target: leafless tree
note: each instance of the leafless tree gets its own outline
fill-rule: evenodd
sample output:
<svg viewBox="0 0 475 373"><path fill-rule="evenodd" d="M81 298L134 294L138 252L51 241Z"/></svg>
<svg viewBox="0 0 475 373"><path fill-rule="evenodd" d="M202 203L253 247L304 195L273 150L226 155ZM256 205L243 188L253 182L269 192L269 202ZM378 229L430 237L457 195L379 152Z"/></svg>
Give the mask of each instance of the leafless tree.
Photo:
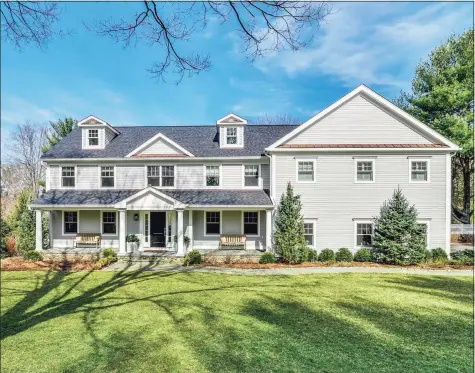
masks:
<svg viewBox="0 0 475 373"><path fill-rule="evenodd" d="M44 173L40 158L42 154L42 149L46 141L46 128L41 126L34 125L28 122L24 124L18 125L13 129L9 135L9 139L6 146L8 152L6 156L7 160L10 164L18 166L22 171L23 182L34 191L35 195L39 195L40 185Z"/></svg>
<svg viewBox="0 0 475 373"><path fill-rule="evenodd" d="M148 70L154 77L164 80L165 73L170 72L177 74L179 83L185 74L189 76L210 68L210 58L208 54L194 53L183 56L178 47L179 41L187 41L196 30L205 28L210 17L218 18L222 24L232 22L236 24L243 45L242 52L251 60L285 49L298 50L307 46L311 41L315 30L319 28L320 24L331 11L331 6L324 2L319 3L292 1L217 1L194 2L188 3L162 3L158 1L144 1L142 11L136 13L131 19L111 20L98 20L92 28L100 35L108 36L126 46L135 45L142 40L151 45L159 44L166 52L162 61L156 63Z"/></svg>
<svg viewBox="0 0 475 373"><path fill-rule="evenodd" d="M299 118L293 116L289 114L282 114L270 115L266 113L266 114L260 117L253 121L254 124L263 124L276 125L280 124L295 125L299 125L303 123L303 121Z"/></svg>
<svg viewBox="0 0 475 373"><path fill-rule="evenodd" d="M58 22L60 13L57 3L51 2L11 1L5 1L0 4L1 24L2 38L14 44L21 51L24 45L33 44L42 50L46 45L54 36L58 36L66 33L61 30L55 30L54 25Z"/></svg>

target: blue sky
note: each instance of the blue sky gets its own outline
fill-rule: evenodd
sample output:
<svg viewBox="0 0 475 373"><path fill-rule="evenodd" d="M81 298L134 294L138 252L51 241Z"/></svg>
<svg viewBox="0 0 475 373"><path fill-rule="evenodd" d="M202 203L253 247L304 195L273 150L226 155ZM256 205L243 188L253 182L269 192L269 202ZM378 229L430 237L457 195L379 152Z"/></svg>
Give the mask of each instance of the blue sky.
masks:
<svg viewBox="0 0 475 373"><path fill-rule="evenodd" d="M416 64L427 57L428 53L453 33L459 33L472 26L473 3L333 3L333 13L315 33L315 38L308 49L297 52L287 51L250 63L242 55L234 25L224 25L212 20L204 31L194 34L189 42L178 44L183 52L196 50L211 54L212 70L182 81L180 85L153 81L146 70L161 53L156 49L141 45L127 49L111 40L94 34L84 28L82 22L92 22L98 15L107 14L116 17L134 12L141 5L132 3L62 3L61 27L75 30L73 35L53 40L44 52L30 46L20 53L7 43L2 43L1 64L1 118L2 130L8 130L14 125L28 120L39 125L68 115L80 119L92 113L114 125L175 125L212 124L227 113L232 112L251 120L266 113L270 115L284 113L299 117L304 121L336 100L358 85L364 83L390 99L409 88Z"/></svg>

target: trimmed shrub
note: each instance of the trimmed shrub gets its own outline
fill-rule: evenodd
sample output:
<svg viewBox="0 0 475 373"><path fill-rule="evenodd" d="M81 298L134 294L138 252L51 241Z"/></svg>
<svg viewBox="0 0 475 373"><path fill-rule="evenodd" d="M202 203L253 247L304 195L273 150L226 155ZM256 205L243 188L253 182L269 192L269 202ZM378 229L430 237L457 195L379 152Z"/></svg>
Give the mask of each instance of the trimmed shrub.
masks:
<svg viewBox="0 0 475 373"><path fill-rule="evenodd" d="M336 252L335 258L337 262L349 262L353 261L353 256L349 249L347 248L340 248L337 253Z"/></svg>
<svg viewBox="0 0 475 373"><path fill-rule="evenodd" d="M316 262L318 259L318 254L316 250L309 248L308 247L309 252L308 250L307 261L310 262Z"/></svg>
<svg viewBox="0 0 475 373"><path fill-rule="evenodd" d="M443 249L439 247L440 248L436 248L431 251L431 260L436 261L448 260L447 253Z"/></svg>
<svg viewBox="0 0 475 373"><path fill-rule="evenodd" d="M102 256L105 257L117 258L117 254L115 250L111 248L104 248L102 252Z"/></svg>
<svg viewBox="0 0 475 373"><path fill-rule="evenodd" d="M192 250L185 256L184 261L184 266L189 266L202 263L202 257L201 253L197 250Z"/></svg>
<svg viewBox="0 0 475 373"><path fill-rule="evenodd" d="M101 269L109 265L117 260L117 259L111 256L104 256L95 263L95 269Z"/></svg>
<svg viewBox="0 0 475 373"><path fill-rule="evenodd" d="M128 234L126 237L126 242L131 242L136 243L140 242L140 240L136 234Z"/></svg>
<svg viewBox="0 0 475 373"><path fill-rule="evenodd" d="M424 262L431 262L433 257L432 252L429 250L425 250L424 257Z"/></svg>
<svg viewBox="0 0 475 373"><path fill-rule="evenodd" d="M269 252L265 252L259 259L259 263L262 264L276 263L277 259L273 253Z"/></svg>
<svg viewBox="0 0 475 373"><path fill-rule="evenodd" d="M23 253L23 258L28 261L42 261L43 259L43 257L41 253L37 251L32 250L28 250Z"/></svg>
<svg viewBox="0 0 475 373"><path fill-rule="evenodd" d="M461 261L468 265L473 265L474 263L474 250L472 249L465 249L465 250L457 252L451 254L452 259Z"/></svg>
<svg viewBox="0 0 475 373"><path fill-rule="evenodd" d="M326 248L328 249L323 249L318 256L318 261L323 262L327 262L334 261L335 259L335 254L333 250Z"/></svg>
<svg viewBox="0 0 475 373"><path fill-rule="evenodd" d="M373 257L370 249L366 248L361 248L355 253L354 257L354 261L359 262L369 262L373 261Z"/></svg>

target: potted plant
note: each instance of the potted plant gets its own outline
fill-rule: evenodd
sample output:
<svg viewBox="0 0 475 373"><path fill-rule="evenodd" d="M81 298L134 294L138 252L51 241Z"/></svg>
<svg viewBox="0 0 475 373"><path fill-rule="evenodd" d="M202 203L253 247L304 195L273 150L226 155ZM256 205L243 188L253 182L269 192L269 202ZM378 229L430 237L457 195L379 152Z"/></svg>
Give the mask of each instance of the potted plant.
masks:
<svg viewBox="0 0 475 373"><path fill-rule="evenodd" d="M189 248L188 247L190 243L190 238L188 236L184 235L183 238L185 248ZM176 245L177 241L177 235L174 235L174 242Z"/></svg>
<svg viewBox="0 0 475 373"><path fill-rule="evenodd" d="M134 234L129 234L126 236L127 248L127 252L131 253L134 252L138 251L140 239Z"/></svg>

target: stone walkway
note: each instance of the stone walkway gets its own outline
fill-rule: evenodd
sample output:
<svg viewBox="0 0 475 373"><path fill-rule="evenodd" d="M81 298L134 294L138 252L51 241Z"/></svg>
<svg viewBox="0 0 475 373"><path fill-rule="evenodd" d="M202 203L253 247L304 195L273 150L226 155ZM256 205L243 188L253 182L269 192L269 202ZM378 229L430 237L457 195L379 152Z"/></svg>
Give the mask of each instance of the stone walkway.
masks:
<svg viewBox="0 0 475 373"><path fill-rule="evenodd" d="M128 263L123 261L119 261L102 270L107 271L133 271L137 270L163 272L169 271L178 272L197 272L216 273L246 275L292 275L315 274L359 273L376 273L399 274L450 276L473 276L473 270L443 270L396 268L366 267L308 267L284 268L262 269L246 269L215 267L204 267L198 266L184 267L178 264L170 265L158 264L150 263L146 261Z"/></svg>

